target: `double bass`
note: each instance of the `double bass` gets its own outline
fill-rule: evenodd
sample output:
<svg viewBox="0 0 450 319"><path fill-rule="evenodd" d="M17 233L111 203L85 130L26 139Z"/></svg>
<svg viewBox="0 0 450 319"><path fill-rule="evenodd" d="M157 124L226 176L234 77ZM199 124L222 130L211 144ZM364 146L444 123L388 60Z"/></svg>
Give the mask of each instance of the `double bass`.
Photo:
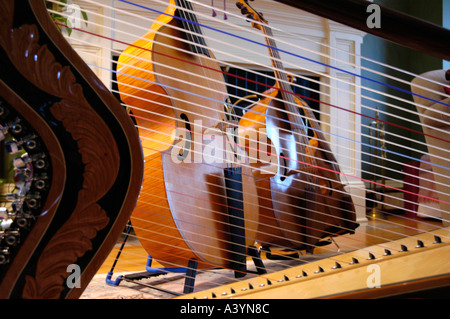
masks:
<svg viewBox="0 0 450 319"><path fill-rule="evenodd" d="M236 192L230 191L227 183L235 171L227 169L228 163L219 158L217 162L204 154L209 154L211 142L221 143L225 138L223 125L228 125L224 112L227 92L222 72L212 52L208 49L190 2L185 0L171 0L165 12L159 16L146 34L124 50L119 58L117 78L121 100L129 106L136 121L142 142L145 160L145 176L139 200L131 218L131 223L142 245L151 257L168 268L182 267L192 260L196 261L198 268L222 267L235 269L245 269L245 247L252 244L258 222L258 207L256 190L250 168L241 167L236 185L241 188ZM230 200L234 193L245 198L231 200L241 205L237 209L246 214L239 219L241 225L234 225L229 214ZM245 229L245 239L236 245L232 229ZM241 253L236 253L235 246L239 246Z"/></svg>
<svg viewBox="0 0 450 319"><path fill-rule="evenodd" d="M284 68L270 28L263 16L249 5L247 0L239 0L236 4L243 14L252 22L252 26L263 32L269 52L276 80L276 84L264 92L260 101L249 108L239 122L240 141L245 149L249 149L252 140L248 137L256 134L259 143L264 140L267 145L266 160L252 163L260 201L264 201L264 208L259 219L272 221L270 229L262 223L257 238L262 245L281 244L299 250L311 251L317 246L327 242L322 239L348 233L352 233L357 226L353 202L340 180L340 170L336 160L309 105L293 92L286 72ZM283 239L273 234L282 232Z"/></svg>

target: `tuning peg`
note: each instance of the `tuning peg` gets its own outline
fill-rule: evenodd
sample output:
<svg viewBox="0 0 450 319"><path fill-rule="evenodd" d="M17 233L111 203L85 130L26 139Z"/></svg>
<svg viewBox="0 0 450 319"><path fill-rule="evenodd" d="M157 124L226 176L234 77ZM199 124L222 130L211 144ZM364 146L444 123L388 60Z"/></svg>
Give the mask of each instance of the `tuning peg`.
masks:
<svg viewBox="0 0 450 319"><path fill-rule="evenodd" d="M236 2L236 5L240 10L243 6L243 4L239 2Z"/></svg>
<svg viewBox="0 0 450 319"><path fill-rule="evenodd" d="M335 266L332 267L332 269L339 269L343 267L339 264L341 263L335 262Z"/></svg>
<svg viewBox="0 0 450 319"><path fill-rule="evenodd" d="M442 243L442 240L439 236L435 235L434 237L435 241L434 244L438 244Z"/></svg>
<svg viewBox="0 0 450 319"><path fill-rule="evenodd" d="M419 240L418 239L416 248L421 248L425 247L423 241Z"/></svg>
<svg viewBox="0 0 450 319"><path fill-rule="evenodd" d="M319 266L318 268L319 269L314 272L316 273L323 273L324 272L323 268Z"/></svg>

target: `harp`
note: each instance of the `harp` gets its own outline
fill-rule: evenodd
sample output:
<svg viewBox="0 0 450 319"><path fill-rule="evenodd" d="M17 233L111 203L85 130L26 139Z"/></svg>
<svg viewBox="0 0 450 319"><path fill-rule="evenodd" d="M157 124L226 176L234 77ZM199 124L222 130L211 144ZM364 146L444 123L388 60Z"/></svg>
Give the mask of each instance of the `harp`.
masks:
<svg viewBox="0 0 450 319"><path fill-rule="evenodd" d="M360 50L362 41L377 41L364 33L377 35L407 46L419 51L429 48L421 58L428 55L447 60L449 31L381 7L381 28L368 28L367 23L369 1L335 1L324 4L313 1L258 1L253 3L271 24L286 69L298 80L288 84L309 104L316 104L320 125L342 169L341 178L353 200L360 225L353 235L331 236L320 246L315 246L312 254L294 250L279 230L277 220L265 214L259 220L261 232L269 234L267 244L255 243L254 250L244 247L246 269L241 277L234 269L204 269L195 275L196 268L186 269L186 263L160 265L147 251L140 249L139 239L132 230L122 235L129 240L110 254L104 265L128 283L151 286L147 293L151 296L154 288L163 293L163 298L198 298L352 298L402 296L424 296L427 292L448 291L449 283L448 261L449 221L448 141L446 110L449 103L444 87L449 86L444 77L430 79L413 69L391 66ZM204 1L190 1L202 27L208 47L213 51L227 81L231 101L224 106L223 116L240 116L271 87L273 78L267 58L267 48L257 31L252 31L245 17L233 6L220 8ZM109 67L125 48L141 37L164 11L169 1L116 1L113 7L104 1L79 1L90 18L89 28L75 27L69 42L101 77L107 82L122 70ZM372 165L375 147L370 144L368 132L372 120L383 124L387 158L383 167ZM265 151L248 155L257 157L262 168L270 162L270 144L264 141ZM144 120L155 120L155 114L147 113L137 104L128 104L131 118L140 110ZM175 289L173 283L180 272L190 277L191 289L183 290L184 277ZM114 283L111 277L104 290L120 289L123 282ZM417 216L418 206L439 215ZM97 51L96 40L107 50L106 58ZM400 28L407 25L416 27L417 33L405 32ZM407 264L421 271L410 273L402 271ZM395 52L420 56L414 51L400 50ZM382 202L389 208L379 212L377 204ZM421 164L431 165L434 174L423 168ZM207 283L201 281L201 275L211 276ZM426 120L437 120L440 125L430 125ZM226 238L228 248L237 244ZM429 182L428 186L419 186L420 180ZM189 91L189 82L179 90ZM424 82L411 84L413 77ZM431 161L423 160L422 155L430 155ZM260 206L265 207L267 198L262 198ZM148 214L151 223L153 211L142 212ZM121 94L113 84L112 92ZM155 280L154 275L168 273ZM380 117L375 116L378 106ZM141 261L133 259L139 254ZM228 217L219 219L224 223Z"/></svg>

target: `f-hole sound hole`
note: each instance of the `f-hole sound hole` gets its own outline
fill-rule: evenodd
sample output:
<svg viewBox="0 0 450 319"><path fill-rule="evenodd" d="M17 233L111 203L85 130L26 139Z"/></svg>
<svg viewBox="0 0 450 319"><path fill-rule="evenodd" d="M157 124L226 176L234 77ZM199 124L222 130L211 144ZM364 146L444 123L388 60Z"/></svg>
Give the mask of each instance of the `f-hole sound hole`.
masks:
<svg viewBox="0 0 450 319"><path fill-rule="evenodd" d="M182 113L179 117L184 121L186 130L186 135L185 144L183 148L177 156L179 161L183 161L188 155L191 148L191 126L188 118L186 114Z"/></svg>
<svg viewBox="0 0 450 319"><path fill-rule="evenodd" d="M282 162L282 170L280 171L284 172L280 175L280 180L283 181L286 179L287 171L287 163L283 153L280 153L280 162Z"/></svg>

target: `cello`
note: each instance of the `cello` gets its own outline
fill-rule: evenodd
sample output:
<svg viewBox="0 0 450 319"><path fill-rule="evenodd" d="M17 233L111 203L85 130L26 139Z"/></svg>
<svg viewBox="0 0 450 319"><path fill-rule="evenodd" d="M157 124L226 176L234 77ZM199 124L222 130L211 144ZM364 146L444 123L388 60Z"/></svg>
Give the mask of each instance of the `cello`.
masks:
<svg viewBox="0 0 450 319"><path fill-rule="evenodd" d="M245 268L245 252L236 254L232 231L234 226L229 215L230 194L227 184L229 177L226 163L214 161L208 154L214 140L218 143L224 139L224 125L228 125L224 115L224 105L227 95L223 75L212 53L207 47L190 2L185 0L171 0L165 12L159 16L145 35L126 48L119 57L117 80L122 101L130 106L141 136L145 160L145 176L139 200L131 218L131 223L142 245L150 256L166 267L175 268L195 260L197 268L228 267L236 270ZM245 223L236 228L245 229L245 239L240 248L251 245L257 225L258 213L257 196L252 174L244 166L238 176L243 179L236 183L243 189L236 192L246 198L237 200L245 214Z"/></svg>
<svg viewBox="0 0 450 319"><path fill-rule="evenodd" d="M273 220L272 225L276 223L283 236L289 241L287 245L293 249L312 251L316 246L327 243L321 239L353 232L357 225L353 202L340 180L340 168L308 104L293 93L289 80L280 58L271 30L263 16L249 5L247 0L239 0L236 4L243 14L252 22L252 26L262 31L268 48L276 80L276 84L264 92L260 101L251 107L244 115L239 123L240 139L244 148L248 149L251 142L249 136L257 132L258 141L265 140L268 146L267 153L269 160L252 163L260 200L266 200L261 219ZM265 229L260 231L257 239L263 244L277 243L280 239ZM268 207L268 197L270 202Z"/></svg>

